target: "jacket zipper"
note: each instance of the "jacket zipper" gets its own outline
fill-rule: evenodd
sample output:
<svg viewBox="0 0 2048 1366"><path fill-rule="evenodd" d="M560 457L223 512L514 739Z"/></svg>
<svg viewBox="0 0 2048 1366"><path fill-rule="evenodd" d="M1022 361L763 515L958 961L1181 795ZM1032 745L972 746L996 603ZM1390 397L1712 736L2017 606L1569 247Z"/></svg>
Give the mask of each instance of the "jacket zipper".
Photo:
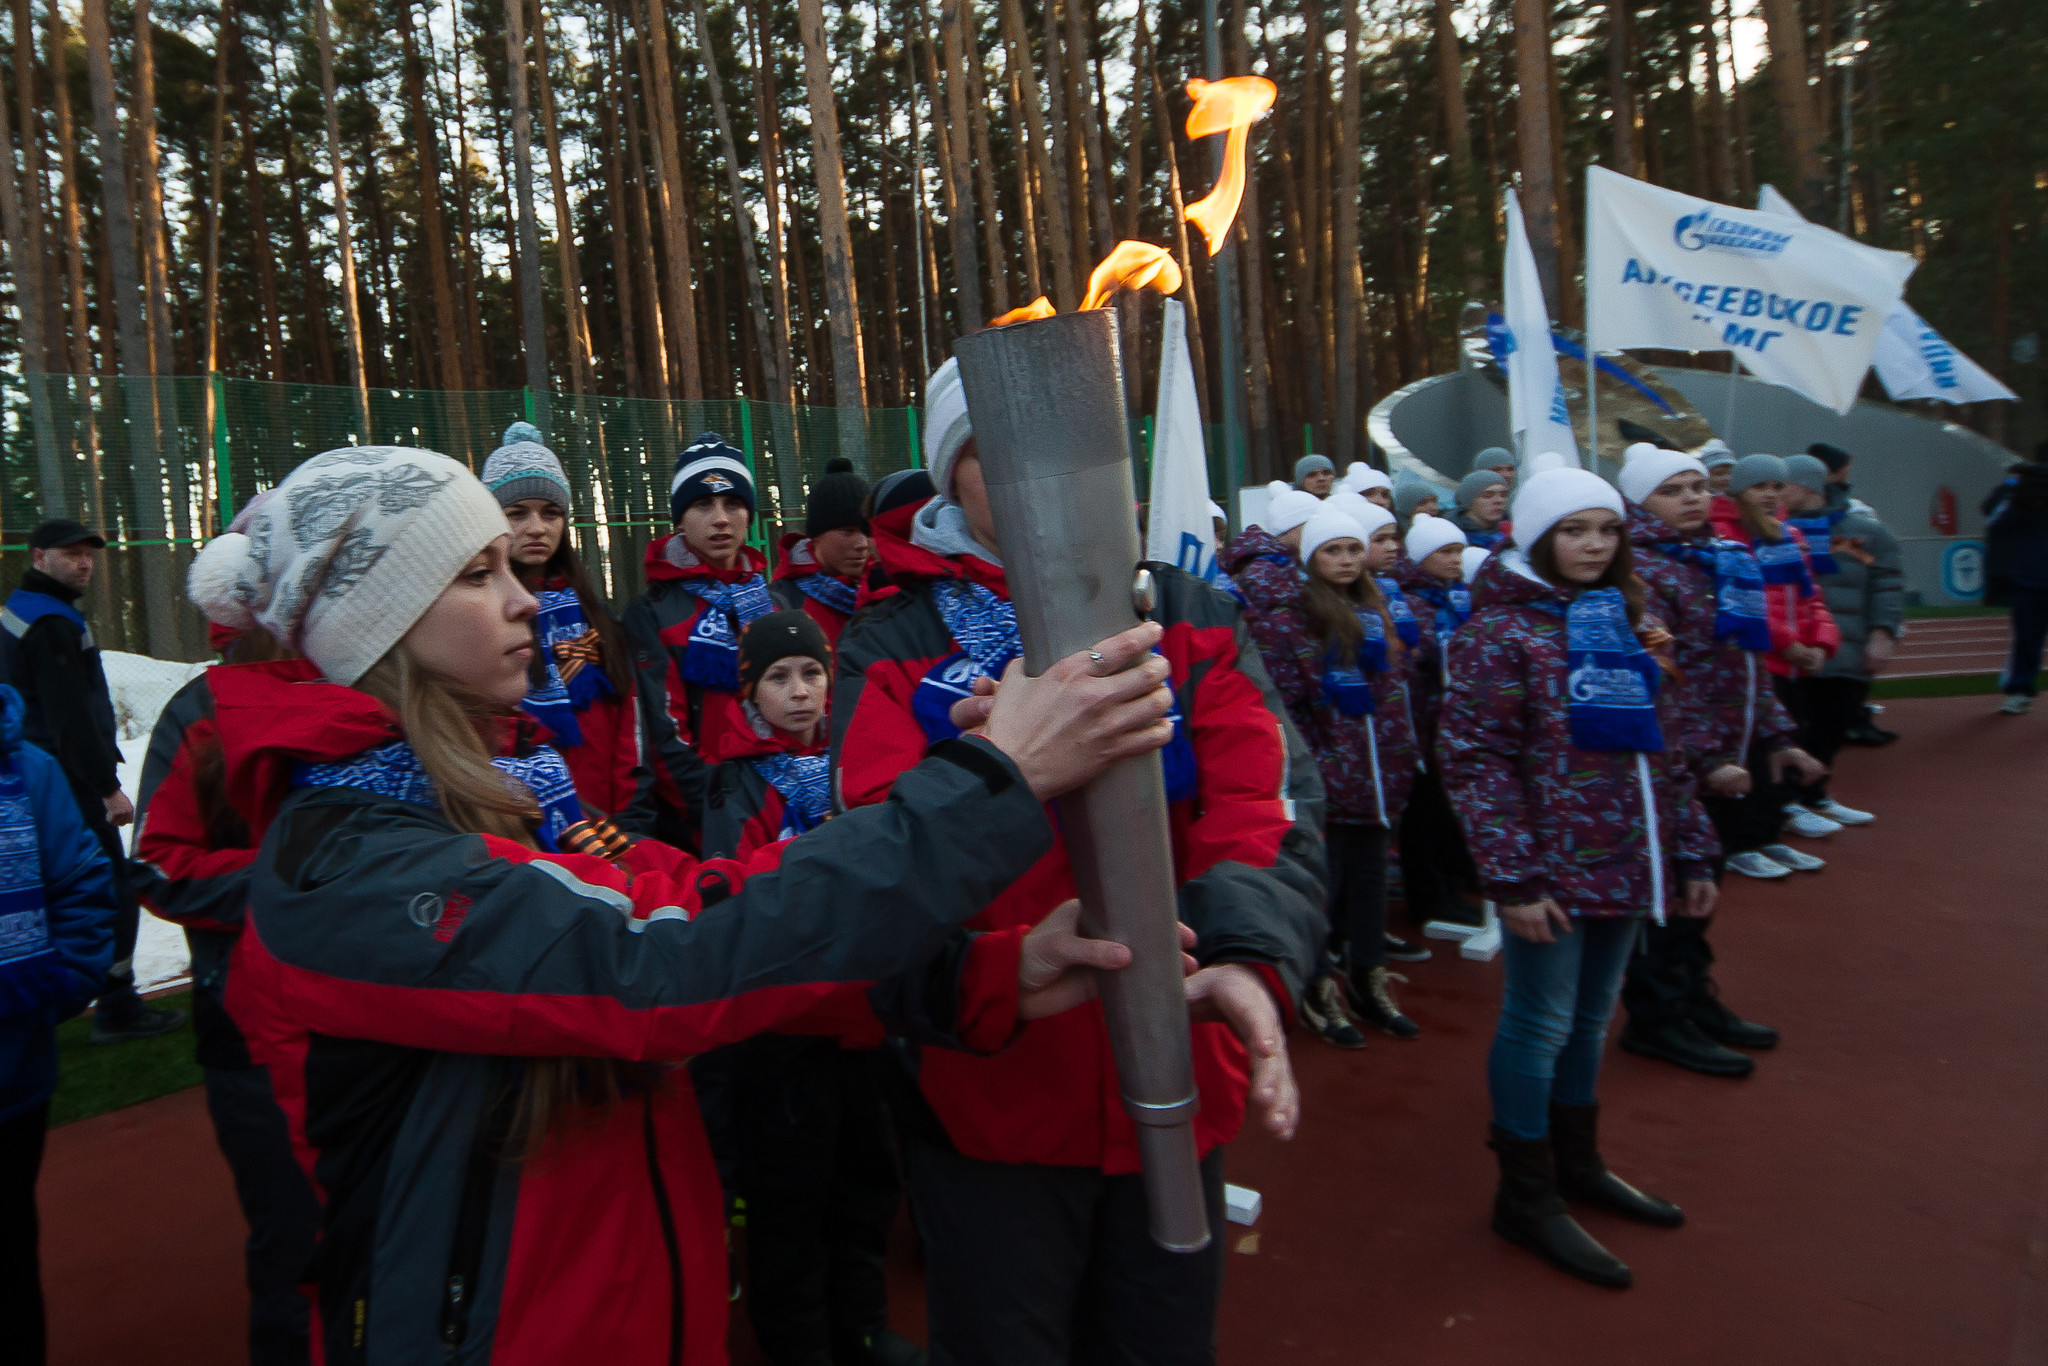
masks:
<svg viewBox="0 0 2048 1366"><path fill-rule="evenodd" d="M440 1324L443 1346L451 1355L464 1344L477 1291L499 1166L499 1154L509 1133L513 1093L508 1089L484 1114L473 1137L449 1251Z"/></svg>
<svg viewBox="0 0 2048 1366"><path fill-rule="evenodd" d="M660 1163L653 1109L654 1097L651 1089L647 1094L643 1116L646 1164L668 1262L671 1295L669 1363L673 1366L682 1366L684 1320L683 1277L679 1244L674 1215Z"/></svg>
<svg viewBox="0 0 2048 1366"><path fill-rule="evenodd" d="M1652 913L1655 923L1661 926L1666 922L1665 901L1665 875L1657 811L1647 755L1640 751L1636 753L1637 774L1644 811L1650 860Z"/></svg>

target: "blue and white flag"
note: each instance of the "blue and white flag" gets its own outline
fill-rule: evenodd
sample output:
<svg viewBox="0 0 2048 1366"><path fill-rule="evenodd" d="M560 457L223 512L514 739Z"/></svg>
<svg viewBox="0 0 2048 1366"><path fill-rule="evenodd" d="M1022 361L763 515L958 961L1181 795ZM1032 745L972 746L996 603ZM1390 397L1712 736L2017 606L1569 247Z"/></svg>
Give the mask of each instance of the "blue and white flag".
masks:
<svg viewBox="0 0 2048 1366"><path fill-rule="evenodd" d="M1872 366L1888 395L1894 400L1929 399L1954 404L1988 401L2017 401L2017 395L1934 330L1916 311L1902 300L1888 314L1872 358ZM1792 203L1768 183L1759 190L1758 209L1764 212L1805 220Z"/></svg>
<svg viewBox="0 0 2048 1366"><path fill-rule="evenodd" d="M1145 558L1171 564L1213 584L1219 576L1205 448L1195 381L1187 343L1184 305L1171 298L1164 301L1164 329L1153 444Z"/></svg>
<svg viewBox="0 0 2048 1366"><path fill-rule="evenodd" d="M1916 264L1911 256L1859 243L1812 223L1714 203L1595 167L1588 168L1587 333L1602 351L1638 347L1730 351L1755 376L1791 389L1844 415L1854 404L1885 324Z"/></svg>
<svg viewBox="0 0 2048 1366"><path fill-rule="evenodd" d="M1573 430L1552 342L1550 320L1515 189L1511 187L1504 192L1507 232L1503 269L1503 311L1506 327L1504 366L1508 382L1510 427L1518 459L1525 465L1534 454L1549 452L1562 456L1569 467L1580 466L1578 441Z"/></svg>

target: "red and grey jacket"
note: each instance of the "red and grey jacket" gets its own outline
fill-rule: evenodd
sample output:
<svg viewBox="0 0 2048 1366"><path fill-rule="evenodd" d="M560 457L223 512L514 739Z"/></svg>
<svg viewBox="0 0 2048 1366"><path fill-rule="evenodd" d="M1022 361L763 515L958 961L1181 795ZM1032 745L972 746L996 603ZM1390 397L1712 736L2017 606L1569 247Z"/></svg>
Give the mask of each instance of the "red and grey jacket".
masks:
<svg viewBox="0 0 2048 1366"><path fill-rule="evenodd" d="M1285 716L1232 599L1175 568L1153 564L1158 599L1151 616L1167 629L1158 649L1169 662L1186 759L1185 782L1168 781L1182 920L1196 929L1201 963L1244 962L1259 969L1290 1015L1325 935L1320 786L1314 762ZM936 579L965 578L1003 594L1002 571L979 560L939 558L877 527L877 554L902 591L867 607L842 637L832 710L835 770L842 806L851 810L886 798L892 783L951 733L948 704L971 686L975 667L952 637L932 596ZM917 1054L918 1085L944 1133L962 1153L981 1160L1091 1167L1118 1174L1138 1167L1132 1124L1123 1112L1102 1009L1093 1004L1028 1025L1004 1052L985 1058L925 1048ZM1203 1151L1232 1139L1243 1120L1246 1074L1244 1050L1222 1025L1194 1026L1194 1060L1202 1100L1196 1136ZM960 909L977 929L1008 930L1034 925L1077 892L1065 845L1058 842L1021 880L998 896ZM934 841L926 857L941 863L957 853ZM980 831L965 837L979 848L995 836Z"/></svg>
<svg viewBox="0 0 2048 1366"><path fill-rule="evenodd" d="M765 772L779 759L822 759L828 749L822 733L813 742L796 739L762 724L756 728L755 742L749 752L719 764L712 777L703 819L703 852L706 857L745 860L764 847L814 828L804 817L793 814L782 786L796 777Z"/></svg>
<svg viewBox="0 0 2048 1366"><path fill-rule="evenodd" d="M1716 585L1711 572L1661 547L1677 547L1685 543L1709 548L1717 538L1707 524L1686 536L1639 506L1629 505L1627 524L1635 572L1649 591L1651 611L1673 635L1673 659L1681 675L1680 687L1687 700L1679 715L1680 735L1700 778L1727 764L1743 764L1753 741L1773 751L1795 744L1796 726L1774 689L1762 685L1765 671L1756 652L1745 650L1733 636L1717 636Z"/></svg>
<svg viewBox="0 0 2048 1366"><path fill-rule="evenodd" d="M623 619L632 649L645 755L654 772L655 791L660 811L654 832L669 843L694 846L711 768L725 757L723 741L747 731L736 694L686 681L680 666L693 632L708 603L688 586L692 579L736 584L763 572L767 561L754 547L744 547L740 566L731 570L716 569L698 562L675 532L650 542L643 562L648 588L626 609ZM741 623L730 622L736 640Z"/></svg>
<svg viewBox="0 0 2048 1366"><path fill-rule="evenodd" d="M801 532L788 532L779 541L777 566L770 582L770 594L780 610L802 610L818 624L834 647L857 605L862 585L860 580L826 572L811 554L811 538Z"/></svg>
<svg viewBox="0 0 2048 1366"><path fill-rule="evenodd" d="M229 791L282 797L261 836L228 1002L290 1119L295 1143L325 1198L317 1300L326 1363L467 1360L515 1366L583 1359L630 1366L724 1362L727 1279L722 1198L681 1059L765 1031L858 1035L886 1027L929 1043L998 1048L1016 1031L1015 977L1022 934L964 935L957 922L1024 876L1052 845L1050 823L1009 760L978 740L950 743L899 781L885 802L739 862L671 858L668 871L633 873L595 856L545 854L497 837L455 832L438 810L347 786L278 788L296 760L348 758L394 735L388 712L360 692L305 680L277 731L222 729ZM560 1123L526 1161L507 1156L512 1114L526 1060L551 1056L648 1063L620 1101Z"/></svg>

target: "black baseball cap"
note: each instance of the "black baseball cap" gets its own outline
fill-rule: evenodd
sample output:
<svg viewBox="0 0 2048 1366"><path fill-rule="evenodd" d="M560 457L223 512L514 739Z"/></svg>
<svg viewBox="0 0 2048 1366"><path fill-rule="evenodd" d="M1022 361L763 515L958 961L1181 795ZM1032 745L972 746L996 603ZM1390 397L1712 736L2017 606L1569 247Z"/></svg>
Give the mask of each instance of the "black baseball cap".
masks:
<svg viewBox="0 0 2048 1366"><path fill-rule="evenodd" d="M104 548L107 542L100 534L77 522L56 517L42 522L31 531L28 544L31 549L57 548L88 542L95 548Z"/></svg>

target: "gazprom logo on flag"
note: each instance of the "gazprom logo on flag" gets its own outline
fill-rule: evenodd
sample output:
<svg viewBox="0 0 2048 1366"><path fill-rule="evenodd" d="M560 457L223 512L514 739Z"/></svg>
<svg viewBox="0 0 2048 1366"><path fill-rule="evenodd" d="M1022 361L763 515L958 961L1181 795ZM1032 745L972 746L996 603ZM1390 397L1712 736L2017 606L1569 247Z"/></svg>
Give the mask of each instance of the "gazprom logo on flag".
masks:
<svg viewBox="0 0 2048 1366"><path fill-rule="evenodd" d="M1675 243L1686 251L1698 251L1711 248L1741 255L1774 255L1782 253L1792 240L1790 235L1715 215L1710 208L1679 217L1674 224L1673 235Z"/></svg>

